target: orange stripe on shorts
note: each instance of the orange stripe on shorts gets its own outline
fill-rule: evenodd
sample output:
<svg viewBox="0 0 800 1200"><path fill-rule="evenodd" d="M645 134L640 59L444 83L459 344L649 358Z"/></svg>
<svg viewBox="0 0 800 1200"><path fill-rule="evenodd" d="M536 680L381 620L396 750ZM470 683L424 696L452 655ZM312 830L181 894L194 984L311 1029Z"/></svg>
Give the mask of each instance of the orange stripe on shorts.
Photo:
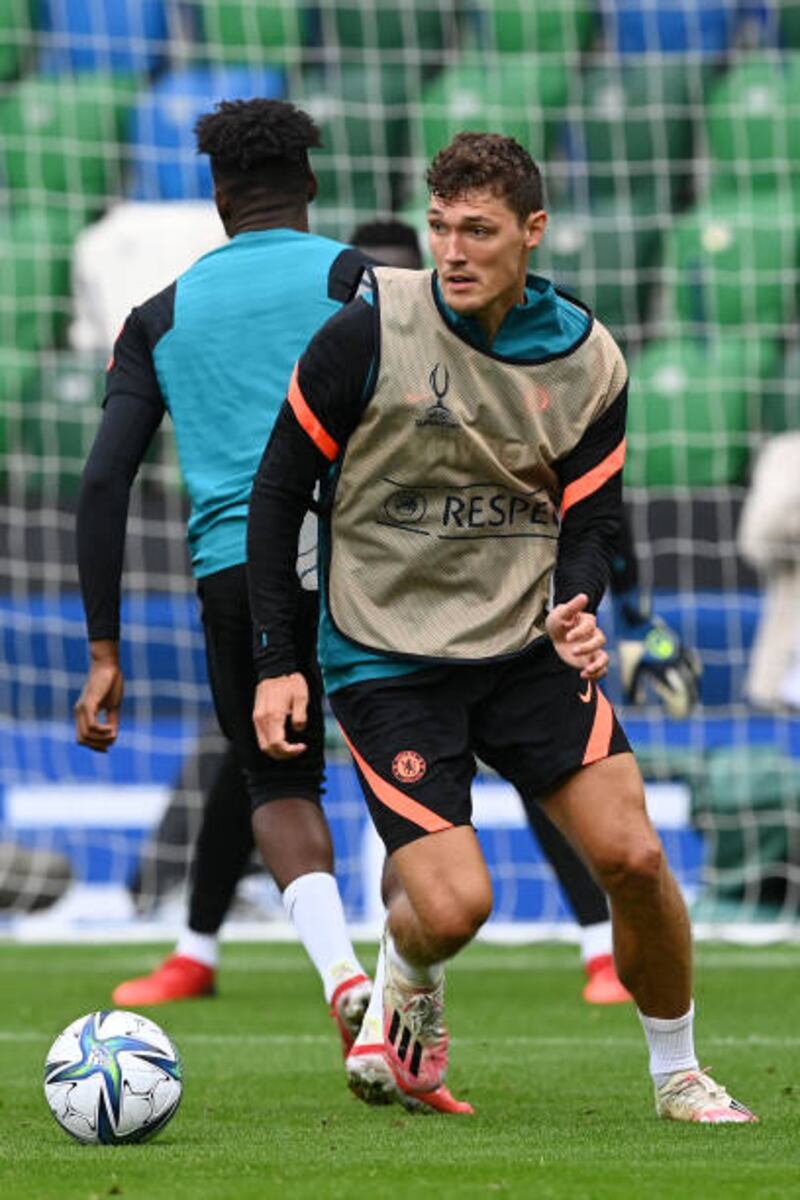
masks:
<svg viewBox="0 0 800 1200"><path fill-rule="evenodd" d="M289 387L288 400L298 422L320 451L331 463L337 458L339 451L339 445L326 430L312 411L305 399L298 383L298 369L295 365Z"/></svg>
<svg viewBox="0 0 800 1200"><path fill-rule="evenodd" d="M594 720L582 762L583 767L608 757L613 729L613 710L610 702L595 683L596 699L596 706Z"/></svg>
<svg viewBox="0 0 800 1200"><path fill-rule="evenodd" d="M402 792L376 773L358 752L342 727L342 733L353 757L377 799L388 808L430 833L443 831L453 827L451 823Z"/></svg>

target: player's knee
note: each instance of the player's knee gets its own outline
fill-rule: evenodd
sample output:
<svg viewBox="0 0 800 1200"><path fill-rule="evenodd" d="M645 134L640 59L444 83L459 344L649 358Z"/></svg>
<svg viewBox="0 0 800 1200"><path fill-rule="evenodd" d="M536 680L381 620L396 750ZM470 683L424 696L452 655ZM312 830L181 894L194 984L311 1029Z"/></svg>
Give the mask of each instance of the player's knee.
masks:
<svg viewBox="0 0 800 1200"><path fill-rule="evenodd" d="M480 889L477 893L466 895L455 891L445 895L439 895L436 901L425 914L428 937L441 948L443 957L448 957L473 939L490 914L492 905L491 895Z"/></svg>
<svg viewBox="0 0 800 1200"><path fill-rule="evenodd" d="M647 889L658 885L664 865L664 853L660 842L655 834L647 833L609 850L595 866L605 888L612 897L626 891Z"/></svg>

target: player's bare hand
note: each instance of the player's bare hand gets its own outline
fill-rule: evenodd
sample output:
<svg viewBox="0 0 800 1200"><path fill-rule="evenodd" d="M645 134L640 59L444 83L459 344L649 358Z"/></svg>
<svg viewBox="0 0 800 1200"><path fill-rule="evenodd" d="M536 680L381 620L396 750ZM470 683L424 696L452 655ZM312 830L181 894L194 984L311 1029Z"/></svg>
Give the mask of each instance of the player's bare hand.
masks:
<svg viewBox="0 0 800 1200"><path fill-rule="evenodd" d="M115 643L93 643L90 671L81 693L74 707L76 738L78 743L98 752L105 753L112 747L118 736L120 712L124 691L124 677L118 659Z"/></svg>
<svg viewBox="0 0 800 1200"><path fill-rule="evenodd" d="M307 749L307 744L288 740L289 722L294 733L300 733L306 728L309 696L307 682L300 672L261 681L256 688L253 719L260 749L274 759L287 759L296 757Z"/></svg>
<svg viewBox="0 0 800 1200"><path fill-rule="evenodd" d="M569 665L579 669L582 678L596 682L607 674L609 657L605 649L606 638L602 630L598 627L595 615L586 611L589 598L581 592L567 602L554 607L547 618L546 629L560 658Z"/></svg>

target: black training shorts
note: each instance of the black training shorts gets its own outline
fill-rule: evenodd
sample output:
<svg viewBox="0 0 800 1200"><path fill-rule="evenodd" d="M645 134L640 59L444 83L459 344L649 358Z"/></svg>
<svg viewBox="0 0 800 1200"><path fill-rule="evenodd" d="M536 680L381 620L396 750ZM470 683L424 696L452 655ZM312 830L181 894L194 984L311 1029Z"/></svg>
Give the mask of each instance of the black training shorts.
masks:
<svg viewBox="0 0 800 1200"><path fill-rule="evenodd" d="M209 677L218 720L223 732L233 745L246 779L253 809L273 799L300 798L320 803L324 774L324 726L321 679L316 659L318 593L299 589L295 637L300 667L309 685L308 725L301 735L294 736L290 728L290 740L304 741L308 748L301 756L291 759L276 761L260 751L252 718L256 680L253 658L253 639L245 565L241 564L203 577L198 584L206 646Z"/></svg>
<svg viewBox="0 0 800 1200"><path fill-rule="evenodd" d="M631 749L609 701L596 685L582 680L579 671L562 663L549 640L543 639L528 653L503 663L439 667L386 680L367 681L336 691L329 700L352 752L373 821L389 853L427 833L471 823L471 784L476 771L476 755L522 792L545 797L582 766Z"/></svg>

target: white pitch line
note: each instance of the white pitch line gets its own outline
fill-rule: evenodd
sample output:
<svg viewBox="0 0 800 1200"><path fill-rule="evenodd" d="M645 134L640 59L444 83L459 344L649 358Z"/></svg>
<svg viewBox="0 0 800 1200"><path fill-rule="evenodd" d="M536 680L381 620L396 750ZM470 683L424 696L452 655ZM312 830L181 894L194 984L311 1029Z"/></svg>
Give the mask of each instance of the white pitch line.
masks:
<svg viewBox="0 0 800 1200"><path fill-rule="evenodd" d="M457 1045L527 1046L546 1048L584 1047L637 1048L643 1045L642 1037L607 1036L603 1037L573 1036L554 1037L521 1035L506 1037L454 1037L450 1040ZM333 1040L330 1035L234 1034L183 1033L175 1038L180 1044L191 1043L218 1045L313 1045L330 1044ZM703 1046L746 1048L751 1047L800 1047L800 1037L776 1037L765 1035L750 1035L742 1037L734 1036L703 1037ZM0 1030L0 1042L45 1042L54 1034L31 1031Z"/></svg>

